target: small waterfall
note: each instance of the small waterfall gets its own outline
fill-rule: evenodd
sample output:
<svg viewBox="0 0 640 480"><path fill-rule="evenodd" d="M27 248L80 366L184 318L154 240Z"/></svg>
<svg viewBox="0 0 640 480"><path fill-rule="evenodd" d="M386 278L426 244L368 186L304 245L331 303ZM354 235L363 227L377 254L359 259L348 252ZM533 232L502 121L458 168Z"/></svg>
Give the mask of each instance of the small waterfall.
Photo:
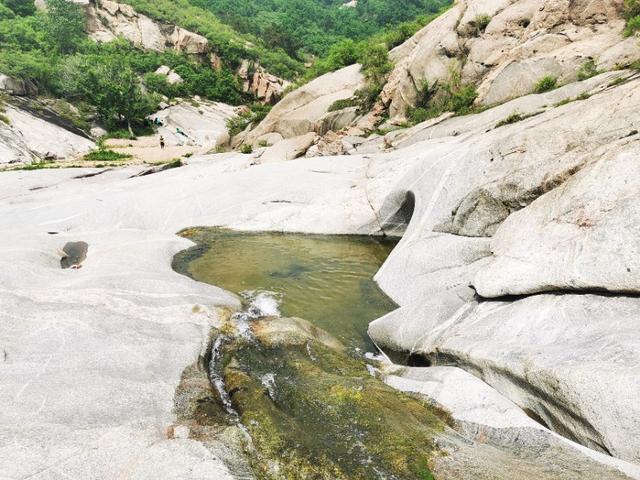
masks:
<svg viewBox="0 0 640 480"><path fill-rule="evenodd" d="M279 307L282 296L274 292L254 290L242 292L241 295L246 306L243 310L235 313L231 318L238 332L238 336L248 341L254 341L254 337L250 326L252 321L267 317L280 317ZM210 381L218 394L221 403L226 413L234 419L239 421L239 414L234 408L230 397L226 390L220 362L224 345L234 340L232 337L220 334L215 340L211 349L211 358L208 365ZM272 378L269 387L273 388Z"/></svg>

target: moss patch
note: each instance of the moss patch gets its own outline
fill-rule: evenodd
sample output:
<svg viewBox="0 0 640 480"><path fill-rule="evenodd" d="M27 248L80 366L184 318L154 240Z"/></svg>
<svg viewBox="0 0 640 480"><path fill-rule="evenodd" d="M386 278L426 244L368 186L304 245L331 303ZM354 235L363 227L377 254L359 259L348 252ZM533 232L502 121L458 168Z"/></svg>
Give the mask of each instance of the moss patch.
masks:
<svg viewBox="0 0 640 480"><path fill-rule="evenodd" d="M253 440L253 467L258 478L273 479L361 479L384 478L419 479L432 478L428 466L437 451L434 441L435 435L443 430L447 422L446 415L419 399L396 391L370 375L363 361L328 347L311 338L306 344L269 346L255 341L237 341L228 345L219 367L234 405Z"/></svg>

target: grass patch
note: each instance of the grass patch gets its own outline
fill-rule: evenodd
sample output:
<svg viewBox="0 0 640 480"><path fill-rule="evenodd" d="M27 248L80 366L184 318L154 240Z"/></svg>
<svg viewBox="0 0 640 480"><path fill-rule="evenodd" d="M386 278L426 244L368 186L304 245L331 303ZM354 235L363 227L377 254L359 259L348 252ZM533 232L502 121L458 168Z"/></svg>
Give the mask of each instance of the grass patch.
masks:
<svg viewBox="0 0 640 480"><path fill-rule="evenodd" d="M241 149L240 147L240 152L244 154L251 154L253 151L253 149L251 145L249 144L242 144Z"/></svg>
<svg viewBox="0 0 640 480"><path fill-rule="evenodd" d="M418 97L416 107L408 109L407 116L410 124L414 125L439 116L446 112L453 112L457 115L463 115L475 112L473 104L478 95L475 86L462 83L461 78L461 72L457 69L452 69L448 81L441 85L436 82L432 85L425 81L418 93Z"/></svg>
<svg viewBox="0 0 640 480"><path fill-rule="evenodd" d="M12 124L11 123L10 119L4 114L2 113L0 113L0 122L2 122L8 125Z"/></svg>
<svg viewBox="0 0 640 480"><path fill-rule="evenodd" d="M579 81L583 81L593 77L601 73L598 69L596 63L594 59L588 59L582 66L578 72L577 77Z"/></svg>
<svg viewBox="0 0 640 480"><path fill-rule="evenodd" d="M476 30L476 36L479 36L484 33L492 19L492 17L486 14L479 14L475 19L473 23Z"/></svg>
<svg viewBox="0 0 640 480"><path fill-rule="evenodd" d="M258 103L254 103L248 107L250 108L244 110L236 116L229 119L226 124L230 136L233 137L244 131L249 125L256 125L264 119L271 110L271 105L265 105Z"/></svg>
<svg viewBox="0 0 640 480"><path fill-rule="evenodd" d="M523 114L519 112L514 112L506 118L496 124L495 128L500 128L500 127L517 123L544 113L544 109L533 113Z"/></svg>
<svg viewBox="0 0 640 480"><path fill-rule="evenodd" d="M496 128L516 123L521 121L525 119L527 117L519 112L513 112L513 113L501 121L496 124Z"/></svg>
<svg viewBox="0 0 640 480"><path fill-rule="evenodd" d="M121 160L131 158L132 156L128 154L125 154L106 149L98 149L87 154L82 158L86 161L102 161L100 162L108 161L108 162Z"/></svg>
<svg viewBox="0 0 640 480"><path fill-rule="evenodd" d="M337 100L329 107L328 111L333 112L343 110L347 108L353 107L358 105L356 98L352 96L352 98Z"/></svg>
<svg viewBox="0 0 640 480"><path fill-rule="evenodd" d="M558 81L557 77L552 76L548 75L540 79L536 84L534 88L534 92L538 94L548 92L553 90L558 87Z"/></svg>

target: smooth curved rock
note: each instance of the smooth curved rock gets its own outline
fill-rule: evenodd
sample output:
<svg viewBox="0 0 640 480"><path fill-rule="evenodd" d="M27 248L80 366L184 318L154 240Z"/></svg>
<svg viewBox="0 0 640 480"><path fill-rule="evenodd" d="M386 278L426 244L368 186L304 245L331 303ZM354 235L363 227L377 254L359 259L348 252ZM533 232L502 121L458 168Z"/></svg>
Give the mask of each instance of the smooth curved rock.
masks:
<svg viewBox="0 0 640 480"><path fill-rule="evenodd" d="M528 207L510 216L492 240L493 260L476 274L474 285L479 294L485 297L529 294L544 291L572 290L585 291L603 290L620 293L640 293L640 210L637 198L640 187L640 136L636 134L619 141L615 151L608 153L610 146L594 155L599 160L573 176L561 188L557 188L540 198Z"/></svg>
<svg viewBox="0 0 640 480"><path fill-rule="evenodd" d="M269 133L280 133L285 139L307 134L311 132L316 132L328 112L329 108L335 101L347 99L353 96L354 92L363 85L364 78L360 71L360 65L353 65L343 69L324 75L289 93L273 108L267 116L245 139L244 143L253 144L255 140Z"/></svg>

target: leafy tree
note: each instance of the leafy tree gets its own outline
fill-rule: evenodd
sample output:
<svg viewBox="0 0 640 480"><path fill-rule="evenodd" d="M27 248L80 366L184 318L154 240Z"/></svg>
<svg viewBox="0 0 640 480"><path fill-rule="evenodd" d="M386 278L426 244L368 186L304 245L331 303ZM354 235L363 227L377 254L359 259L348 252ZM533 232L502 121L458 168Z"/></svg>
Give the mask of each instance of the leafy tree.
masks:
<svg viewBox="0 0 640 480"><path fill-rule="evenodd" d="M68 0L46 0L47 10L44 16L43 23L43 29L53 48L60 54L67 54L75 52L85 37L84 31L85 27L85 16L80 5L74 3Z"/></svg>
<svg viewBox="0 0 640 480"><path fill-rule="evenodd" d="M66 61L61 73L61 85L70 96L75 96L89 100L96 108L98 114L109 127L113 127L119 123L126 125L129 132L133 137L132 124L141 122L147 116L157 109L158 99L143 92L138 75L121 57L87 57L78 55L70 58Z"/></svg>
<svg viewBox="0 0 640 480"><path fill-rule="evenodd" d="M23 16L27 16L35 14L36 8L33 0L3 0L2 3L8 8L13 11L16 15Z"/></svg>

